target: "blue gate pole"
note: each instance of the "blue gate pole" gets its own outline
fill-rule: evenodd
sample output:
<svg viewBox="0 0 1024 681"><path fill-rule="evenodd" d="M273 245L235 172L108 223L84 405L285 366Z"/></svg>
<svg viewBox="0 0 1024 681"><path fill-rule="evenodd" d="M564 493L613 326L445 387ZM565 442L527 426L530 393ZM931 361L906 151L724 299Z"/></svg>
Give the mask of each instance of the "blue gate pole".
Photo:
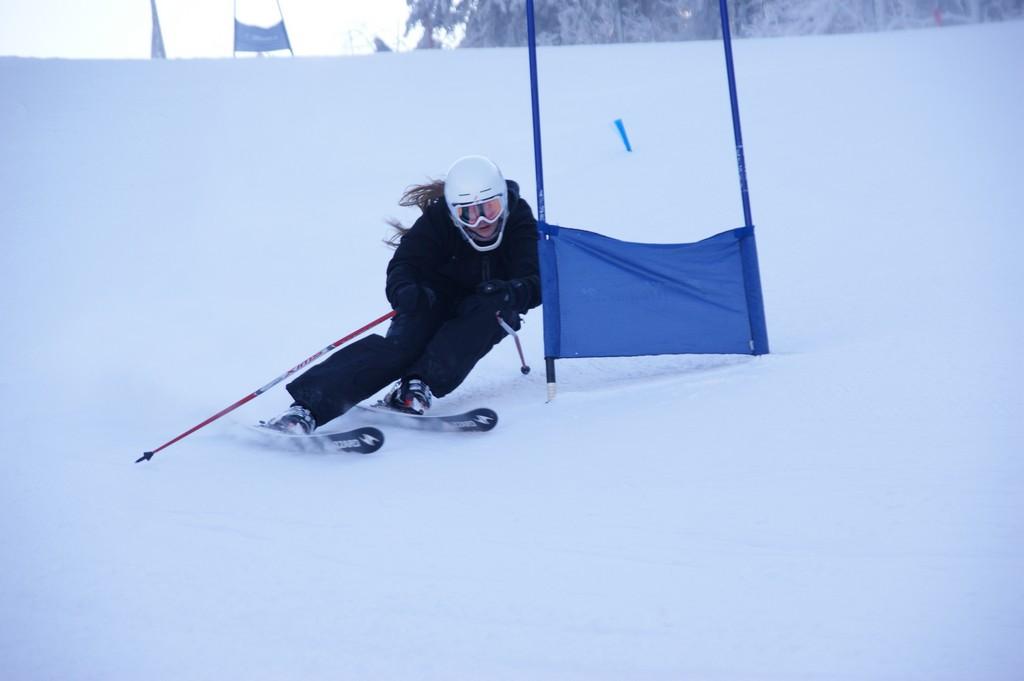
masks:
<svg viewBox="0 0 1024 681"><path fill-rule="evenodd" d="M767 354L769 350L758 261L748 189L733 58L730 25L727 4L727 0L719 0L726 63L741 193L745 224L749 235L741 238L740 242L741 256L743 264L744 283L750 329L750 350L753 355Z"/></svg>
<svg viewBox="0 0 1024 681"><path fill-rule="evenodd" d="M727 72L738 166L745 223L746 227L752 227L752 216L749 197L738 102L731 38L731 32L727 4L727 0L719 0Z"/></svg>
<svg viewBox="0 0 1024 681"><path fill-rule="evenodd" d="M551 251L550 235L547 230L544 188L537 66L534 0L527 0L526 5L533 130L536 180L539 239L539 258L542 275L546 267L545 251ZM542 287L542 300L544 304L545 328L552 328L557 321L555 317L558 313L558 301L554 298L555 292L546 287ZM546 354L545 361L548 402L554 399L556 389L555 358ZM546 341L544 350L548 350Z"/></svg>
<svg viewBox="0 0 1024 681"><path fill-rule="evenodd" d="M546 222L546 215L544 193L542 156L537 67L534 4L533 0L527 0L527 20L528 42L533 128L538 211L538 218L541 223Z"/></svg>

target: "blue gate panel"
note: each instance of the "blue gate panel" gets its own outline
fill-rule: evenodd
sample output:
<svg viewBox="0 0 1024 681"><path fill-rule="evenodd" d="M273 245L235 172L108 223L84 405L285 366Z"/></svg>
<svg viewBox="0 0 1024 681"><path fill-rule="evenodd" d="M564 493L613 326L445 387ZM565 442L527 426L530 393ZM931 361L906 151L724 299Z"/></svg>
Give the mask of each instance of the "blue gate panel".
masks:
<svg viewBox="0 0 1024 681"><path fill-rule="evenodd" d="M626 356L693 353L736 354L759 354L768 350L757 345L757 319L763 320L763 311L758 308L752 316L750 303L760 307L759 281L753 302L745 282L744 265L757 260L753 245L753 229L748 227L727 231L691 244L647 244L621 241L591 232L543 224L540 246L545 326L545 356L557 358Z"/></svg>

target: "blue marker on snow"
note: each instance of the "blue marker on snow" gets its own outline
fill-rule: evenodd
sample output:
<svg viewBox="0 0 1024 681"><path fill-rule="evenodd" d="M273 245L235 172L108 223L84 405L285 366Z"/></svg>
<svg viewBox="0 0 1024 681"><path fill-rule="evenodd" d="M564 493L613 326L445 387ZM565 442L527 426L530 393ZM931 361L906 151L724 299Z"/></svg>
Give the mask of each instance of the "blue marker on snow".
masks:
<svg viewBox="0 0 1024 681"><path fill-rule="evenodd" d="M627 135L622 119L621 118L614 121L614 122L620 134L627 151L628 152L632 152L632 148Z"/></svg>

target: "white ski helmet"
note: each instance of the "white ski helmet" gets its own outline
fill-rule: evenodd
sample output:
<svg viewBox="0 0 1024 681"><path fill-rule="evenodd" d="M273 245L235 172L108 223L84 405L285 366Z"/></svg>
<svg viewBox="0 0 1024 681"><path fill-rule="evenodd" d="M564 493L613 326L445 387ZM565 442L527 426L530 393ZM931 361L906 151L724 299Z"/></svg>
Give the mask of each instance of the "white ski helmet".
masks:
<svg viewBox="0 0 1024 681"><path fill-rule="evenodd" d="M508 214L508 194L506 182L498 166L485 156L467 156L457 160L449 169L445 179L444 190L445 200L453 223L465 240L477 251L485 252L496 249L502 241L505 220Z"/></svg>

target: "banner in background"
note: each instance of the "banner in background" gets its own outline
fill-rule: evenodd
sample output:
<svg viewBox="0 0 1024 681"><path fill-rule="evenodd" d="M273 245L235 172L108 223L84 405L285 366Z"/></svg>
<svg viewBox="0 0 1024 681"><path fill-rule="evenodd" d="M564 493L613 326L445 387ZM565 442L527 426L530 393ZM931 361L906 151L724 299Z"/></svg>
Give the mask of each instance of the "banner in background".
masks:
<svg viewBox="0 0 1024 681"><path fill-rule="evenodd" d="M244 24L235 19L234 44L234 52L266 52L280 50L292 50L283 19L278 23L270 27L266 28Z"/></svg>

